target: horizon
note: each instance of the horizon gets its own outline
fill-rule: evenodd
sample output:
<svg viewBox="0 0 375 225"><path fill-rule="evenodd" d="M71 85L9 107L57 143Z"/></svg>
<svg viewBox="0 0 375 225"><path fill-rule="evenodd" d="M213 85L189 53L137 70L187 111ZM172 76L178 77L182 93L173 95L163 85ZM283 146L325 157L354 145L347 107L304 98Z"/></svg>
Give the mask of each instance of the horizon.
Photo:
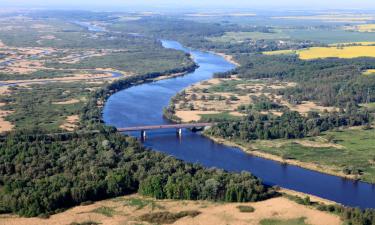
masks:
<svg viewBox="0 0 375 225"><path fill-rule="evenodd" d="M285 0L281 2L274 0L265 0L261 3L252 1L251 2L240 0L233 0L229 2L224 0L205 0L207 1L192 0L187 3L176 3L175 1L167 0L154 0L150 1L144 0L140 0L136 2L127 0L123 1L119 0L109 0L105 2L97 0L83 0L79 1L67 0L66 1L60 0L52 2L45 0L34 0L30 1L24 0L4 0L0 3L0 7L7 8L39 8L50 9L103 10L117 11L146 10L160 10L164 11L173 10L239 10L267 10L271 11L290 10L309 10L313 11L322 10L349 10L354 11L358 10L369 11L375 10L375 1L371 0L363 0L359 1L349 0L333 0L329 1L319 0L306 2L302 2L295 0Z"/></svg>

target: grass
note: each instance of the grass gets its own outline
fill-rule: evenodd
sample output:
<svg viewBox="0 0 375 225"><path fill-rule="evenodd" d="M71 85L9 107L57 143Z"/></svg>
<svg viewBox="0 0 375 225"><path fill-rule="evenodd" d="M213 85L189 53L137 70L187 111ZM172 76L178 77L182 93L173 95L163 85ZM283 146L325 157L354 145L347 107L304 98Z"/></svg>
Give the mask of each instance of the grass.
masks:
<svg viewBox="0 0 375 225"><path fill-rule="evenodd" d="M371 103L361 104L362 107L366 107L370 112L375 112L375 102L373 102Z"/></svg>
<svg viewBox="0 0 375 225"><path fill-rule="evenodd" d="M139 217L140 220L151 223L164 224L171 224L180 219L187 216L194 217L198 216L201 212L197 211L182 211L177 213L173 213L165 211L165 212L148 213L143 215Z"/></svg>
<svg viewBox="0 0 375 225"><path fill-rule="evenodd" d="M234 43L243 42L249 40L274 39L286 39L290 37L280 32L269 33L257 32L227 32L222 36L209 38L210 41L217 42Z"/></svg>
<svg viewBox="0 0 375 225"><path fill-rule="evenodd" d="M298 54L300 59L305 60L317 59L322 58L333 58L331 57L340 58L346 58L369 57L375 57L375 46L363 46L359 45L359 46L329 47L316 47L305 49L297 50L295 51L291 50L287 50L268 52L263 53L269 55L284 54Z"/></svg>
<svg viewBox="0 0 375 225"><path fill-rule="evenodd" d="M74 222L69 225L97 225L102 224L94 221L85 221L83 222Z"/></svg>
<svg viewBox="0 0 375 225"><path fill-rule="evenodd" d="M263 52L263 54L268 55L274 55L289 54L287 55L293 54L297 54L297 50L278 50L276 51L271 51Z"/></svg>
<svg viewBox="0 0 375 225"><path fill-rule="evenodd" d="M164 209L164 207L158 204L153 200L137 198L130 198L125 200L125 206L135 207L137 211L138 210L145 208L143 207L149 206L153 209L151 210L158 209Z"/></svg>
<svg viewBox="0 0 375 225"><path fill-rule="evenodd" d="M327 132L318 137L301 139L307 141L312 141L317 144L322 143L327 143L328 136L334 142L342 148L328 147L307 147L295 142L297 140L283 140L261 141L256 141L250 145L261 151L282 157L286 159L295 159L302 162L311 162L323 166L333 168L334 172L347 173L353 175L357 175L359 179L369 182L375 183L375 129L365 130L359 129L349 129Z"/></svg>
<svg viewBox="0 0 375 225"><path fill-rule="evenodd" d="M305 221L306 218L299 218L297 219L282 220L276 219L264 219L260 221L260 225L308 225Z"/></svg>
<svg viewBox="0 0 375 225"><path fill-rule="evenodd" d="M104 215L108 217L113 217L113 215L117 212L112 208L103 206L98 208L97 208L91 211L91 212L100 214Z"/></svg>
<svg viewBox="0 0 375 225"><path fill-rule="evenodd" d="M213 85L209 87L207 91L210 93L227 92L236 92L239 90L238 85L243 84L245 84L256 83L252 81L240 80L224 80L217 84Z"/></svg>
<svg viewBox="0 0 375 225"><path fill-rule="evenodd" d="M83 101L76 103L63 105L51 104L54 102L62 102L73 99L87 99L91 93L87 88L95 88L100 86L100 84L95 84L79 83L51 83L30 85L30 88L26 87L11 87L11 96L0 96L0 102L7 103L1 109L13 111L13 113L9 114L5 119L16 125L16 129L21 128L39 127L47 129L58 129L61 124L65 123L67 116L79 114L84 105Z"/></svg>
<svg viewBox="0 0 375 225"><path fill-rule="evenodd" d="M236 207L238 208L240 212L245 213L251 213L255 211L255 210L256 209L251 206L247 206L241 205Z"/></svg>
<svg viewBox="0 0 375 225"><path fill-rule="evenodd" d="M232 115L227 112L221 112L223 113L211 114L201 114L201 121L231 121L240 119L240 117Z"/></svg>

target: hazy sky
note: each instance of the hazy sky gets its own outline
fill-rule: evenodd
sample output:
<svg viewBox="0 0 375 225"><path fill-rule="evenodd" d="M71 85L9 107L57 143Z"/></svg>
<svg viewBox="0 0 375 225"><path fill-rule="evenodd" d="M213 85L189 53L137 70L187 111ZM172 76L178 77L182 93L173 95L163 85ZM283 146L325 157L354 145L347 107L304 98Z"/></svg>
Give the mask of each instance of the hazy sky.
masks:
<svg viewBox="0 0 375 225"><path fill-rule="evenodd" d="M84 7L92 9L96 8L111 9L128 9L144 7L151 8L193 8L208 8L206 7L215 8L266 8L277 9L281 8L298 9L309 9L358 9L375 10L375 0L0 0L0 6L15 7L55 7L78 8L84 8Z"/></svg>

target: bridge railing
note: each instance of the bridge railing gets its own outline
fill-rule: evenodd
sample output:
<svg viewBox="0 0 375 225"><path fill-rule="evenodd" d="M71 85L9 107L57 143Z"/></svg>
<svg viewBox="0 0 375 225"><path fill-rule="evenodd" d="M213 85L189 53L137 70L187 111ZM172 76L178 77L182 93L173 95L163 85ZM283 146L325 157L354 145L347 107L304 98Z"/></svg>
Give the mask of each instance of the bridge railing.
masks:
<svg viewBox="0 0 375 225"><path fill-rule="evenodd" d="M130 127L122 128L117 128L117 131L120 132L140 131L154 130L163 129L176 129L189 128L193 128L206 127L214 125L214 123L191 123L187 124L173 124L159 125L141 126Z"/></svg>

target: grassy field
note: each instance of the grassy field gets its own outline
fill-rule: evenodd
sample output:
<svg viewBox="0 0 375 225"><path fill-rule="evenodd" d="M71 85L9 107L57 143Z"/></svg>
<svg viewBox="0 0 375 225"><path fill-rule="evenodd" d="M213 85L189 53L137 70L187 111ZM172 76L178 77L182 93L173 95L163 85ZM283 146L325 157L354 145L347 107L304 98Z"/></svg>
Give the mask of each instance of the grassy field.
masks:
<svg viewBox="0 0 375 225"><path fill-rule="evenodd" d="M301 218L297 219L282 220L276 219L265 219L260 222L260 225L307 225L309 224L305 223L305 218Z"/></svg>
<svg viewBox="0 0 375 225"><path fill-rule="evenodd" d="M329 58L333 57L338 58L346 58L369 57L375 57L375 46L363 46L355 46L333 47L315 47L307 49L295 50L297 51L291 50L287 50L268 52L263 53L269 55L282 54L298 54L300 59L307 60L323 58Z"/></svg>
<svg viewBox="0 0 375 225"><path fill-rule="evenodd" d="M91 90L99 87L103 84L93 84L74 82L76 83L52 83L31 85L28 87L15 87L11 88L11 95L5 96L0 96L0 102L5 102L7 103L2 109L14 112L6 117L7 120L15 124L16 128L29 128L33 126L41 127L45 129L58 129L65 121L68 116L79 115L85 101L91 94ZM55 103L66 102L73 99L78 100L79 101L66 104L57 104Z"/></svg>
<svg viewBox="0 0 375 225"><path fill-rule="evenodd" d="M365 130L359 129L349 129L327 132L322 135L317 137L298 140L284 140L262 141L256 141L250 145L255 148L264 152L279 156L285 159L294 159L303 162L312 163L326 167L326 166L331 167L337 172L343 172L349 175L356 175L362 180L374 183L375 181L375 129Z"/></svg>
<svg viewBox="0 0 375 225"><path fill-rule="evenodd" d="M290 37L289 36L285 34L278 31L276 31L273 33L251 32L228 32L223 35L224 36L218 37L209 38L210 41L217 42L227 42L231 43L242 42L247 40L251 40L272 39L287 39Z"/></svg>

